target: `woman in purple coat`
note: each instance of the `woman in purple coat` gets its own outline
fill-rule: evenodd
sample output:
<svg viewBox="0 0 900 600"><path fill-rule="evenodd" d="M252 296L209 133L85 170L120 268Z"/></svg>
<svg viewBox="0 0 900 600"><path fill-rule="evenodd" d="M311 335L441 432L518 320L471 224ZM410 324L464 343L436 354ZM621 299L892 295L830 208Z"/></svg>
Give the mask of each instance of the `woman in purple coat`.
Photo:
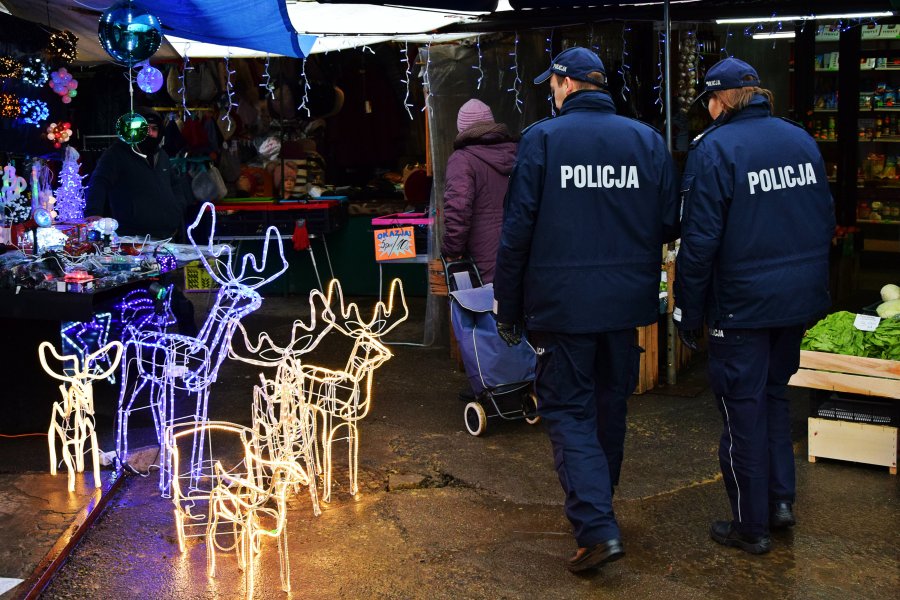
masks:
<svg viewBox="0 0 900 600"><path fill-rule="evenodd" d="M460 108L457 120L458 135L454 142L454 151L449 158L446 171L444 206L444 232L442 254L450 260L467 254L475 262L484 283L492 282L502 226L504 200L511 171L515 162L517 144L505 125L496 123L489 107L477 99L471 99Z"/></svg>

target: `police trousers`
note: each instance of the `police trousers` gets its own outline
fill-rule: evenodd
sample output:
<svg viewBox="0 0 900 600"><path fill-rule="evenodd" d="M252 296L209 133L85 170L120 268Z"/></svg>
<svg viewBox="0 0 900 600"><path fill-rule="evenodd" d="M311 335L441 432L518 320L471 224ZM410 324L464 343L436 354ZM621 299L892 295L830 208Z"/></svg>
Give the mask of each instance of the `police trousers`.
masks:
<svg viewBox="0 0 900 600"><path fill-rule="evenodd" d="M572 334L544 332L529 332L529 339L538 354L536 373L536 390L538 398L538 411L549 434L553 450L555 467L565 495L565 512L572 525L579 547L589 547L620 536L612 505L612 487L618 483L623 456L626 423L627 399L636 388L641 348L634 346L634 328L604 333Z"/></svg>
<svg viewBox="0 0 900 600"><path fill-rule="evenodd" d="M795 470L793 450L791 442L789 402L785 396L787 383L799 367L800 343L804 330L802 325L793 326L762 329L709 329L708 347L709 361L708 368L710 381L724 425L719 448L719 459L725 485L730 500L735 528L746 535L757 536L768 533L769 509L773 503L782 501L795 502Z"/></svg>

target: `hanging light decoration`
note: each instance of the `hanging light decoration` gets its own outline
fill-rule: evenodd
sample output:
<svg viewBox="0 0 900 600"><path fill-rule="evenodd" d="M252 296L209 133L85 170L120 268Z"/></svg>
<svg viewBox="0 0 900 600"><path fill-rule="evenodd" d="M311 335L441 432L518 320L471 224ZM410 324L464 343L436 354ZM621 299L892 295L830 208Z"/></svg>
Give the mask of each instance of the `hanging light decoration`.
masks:
<svg viewBox="0 0 900 600"><path fill-rule="evenodd" d="M15 79L21 76L22 69L22 64L17 60L8 56L0 56L0 79Z"/></svg>
<svg viewBox="0 0 900 600"><path fill-rule="evenodd" d="M77 58L77 43L78 39L76 35L69 30L53 32L50 36L47 50L50 54L66 64L72 63Z"/></svg>
<svg viewBox="0 0 900 600"><path fill-rule="evenodd" d="M106 10L101 17L98 32L99 39L103 48L114 60L127 66L132 66L151 57L159 48L161 41L161 24L158 18L130 1L117 3Z"/></svg>
<svg viewBox="0 0 900 600"><path fill-rule="evenodd" d="M50 70L40 57L32 57L23 62L21 77L23 82L34 87L42 87L48 82L50 75Z"/></svg>
<svg viewBox="0 0 900 600"><path fill-rule="evenodd" d="M62 144L68 142L72 133L71 124L67 122L54 123L47 126L46 130L47 132L46 136L48 140L52 141L55 148L60 148Z"/></svg>
<svg viewBox="0 0 900 600"><path fill-rule="evenodd" d="M24 97L20 99L20 115L24 122L39 127L41 122L45 120L49 117L49 109L47 104L43 100L37 99L30 99Z"/></svg>
<svg viewBox="0 0 900 600"><path fill-rule="evenodd" d="M0 117L14 119L18 118L21 114L19 97L11 93L0 93Z"/></svg>
<svg viewBox="0 0 900 600"><path fill-rule="evenodd" d="M147 136L149 127L145 118L141 115L137 113L126 113L117 119L116 128L116 132L120 139L126 143L131 144L137 144L143 141Z"/></svg>
<svg viewBox="0 0 900 600"><path fill-rule="evenodd" d="M136 79L138 87L144 92L148 94L157 92L162 87L164 78L162 72L158 69L148 64L139 71Z"/></svg>

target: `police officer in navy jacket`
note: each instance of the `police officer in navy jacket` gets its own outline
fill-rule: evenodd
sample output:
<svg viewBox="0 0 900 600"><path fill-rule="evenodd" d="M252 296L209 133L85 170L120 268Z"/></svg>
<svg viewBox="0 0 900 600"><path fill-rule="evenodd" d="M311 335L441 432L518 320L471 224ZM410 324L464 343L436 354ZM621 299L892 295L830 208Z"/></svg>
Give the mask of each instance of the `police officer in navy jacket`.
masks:
<svg viewBox="0 0 900 600"><path fill-rule="evenodd" d="M736 58L727 58L708 69L703 96L714 123L692 142L682 181L683 204L682 239L676 265L675 318L681 337L689 347L696 348L704 322L708 328L709 377L724 424L719 451L720 466L732 509L732 521L713 521L709 533L714 541L759 555L771 549L770 529L794 526L795 475L786 384L799 367L799 350L806 323L821 315L830 305L828 286L828 257L835 224L833 205L823 159L814 140L796 124L772 116L772 92L762 88L754 67Z"/></svg>
<svg viewBox="0 0 900 600"><path fill-rule="evenodd" d="M618 482L623 453L627 399L636 387L641 349L635 345L635 327L657 322L662 244L677 237L678 209L675 167L660 133L646 125L615 114L614 103L605 88L605 69L600 59L588 49L576 47L560 53L535 83L549 82L559 115L536 123L524 131L508 191L494 283L498 332L510 344L520 343L523 326L538 355L536 384L539 412L548 428L559 478L565 493L565 508L579 547L566 566L575 573L621 558L624 552L612 506L612 489Z"/></svg>

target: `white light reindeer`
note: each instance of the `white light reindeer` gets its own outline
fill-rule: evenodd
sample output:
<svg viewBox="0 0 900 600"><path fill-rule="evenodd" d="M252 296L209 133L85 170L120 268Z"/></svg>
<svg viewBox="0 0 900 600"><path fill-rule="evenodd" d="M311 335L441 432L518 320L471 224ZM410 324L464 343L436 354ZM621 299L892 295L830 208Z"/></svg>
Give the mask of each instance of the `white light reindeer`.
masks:
<svg viewBox="0 0 900 600"><path fill-rule="evenodd" d="M367 415L371 402L374 371L394 355L379 339L409 317L401 281L395 278L391 284L388 303L378 302L369 321L363 320L355 303L345 304L341 287L337 280L332 280L329 284L321 319L346 336L353 340L353 347L344 369L334 370L307 364L297 364L298 376L306 401L314 406L322 421L321 439L322 451L323 501L330 501L332 477L332 447L337 432L343 427L347 427L347 437L348 447L348 460L351 496L358 492L358 448L359 436L357 422Z"/></svg>
<svg viewBox="0 0 900 600"><path fill-rule="evenodd" d="M197 337L153 331L136 332L127 343L126 359L123 363L122 386L119 402L119 419L117 454L120 464L128 460L127 430L129 415L135 410L149 406L152 410L160 446L160 491L167 496L172 476L165 441L165 429L179 419L188 419L201 422L206 420L209 390L230 347L232 337L240 319L261 307L262 298L256 289L272 281L286 271L288 266L279 232L273 225L266 231L261 262L251 253L243 255L237 272L231 248L226 245L214 246L215 226L215 207L210 203L204 203L196 219L187 229L188 238L198 252L200 260L213 279L221 286L216 299ZM193 415L176 415L175 406L176 390L196 397ZM212 217L208 240L202 249L196 242L193 234L206 212ZM272 274L265 274L269 254L276 250L281 263ZM136 400L143 388L150 386L150 399L148 405L136 407ZM202 459L202 438L195 448L191 463L198 466ZM129 393L129 369L136 369L137 375Z"/></svg>
<svg viewBox="0 0 900 600"><path fill-rule="evenodd" d="M89 438L95 487L101 487L99 468L99 453L94 425L93 381L107 378L117 368L123 352L123 344L117 340L84 357L80 365L77 355L60 355L51 343L43 342L39 347L39 359L44 370L52 377L64 382L59 387L64 400L53 404L51 423L48 432L51 474L57 475L56 436L60 437L62 458L68 470L68 489L71 493L75 488L75 473L84 471L85 444ZM48 363L48 355L63 365L57 372ZM97 371L94 364L104 359L108 367L103 371ZM67 365L71 361L71 368Z"/></svg>

